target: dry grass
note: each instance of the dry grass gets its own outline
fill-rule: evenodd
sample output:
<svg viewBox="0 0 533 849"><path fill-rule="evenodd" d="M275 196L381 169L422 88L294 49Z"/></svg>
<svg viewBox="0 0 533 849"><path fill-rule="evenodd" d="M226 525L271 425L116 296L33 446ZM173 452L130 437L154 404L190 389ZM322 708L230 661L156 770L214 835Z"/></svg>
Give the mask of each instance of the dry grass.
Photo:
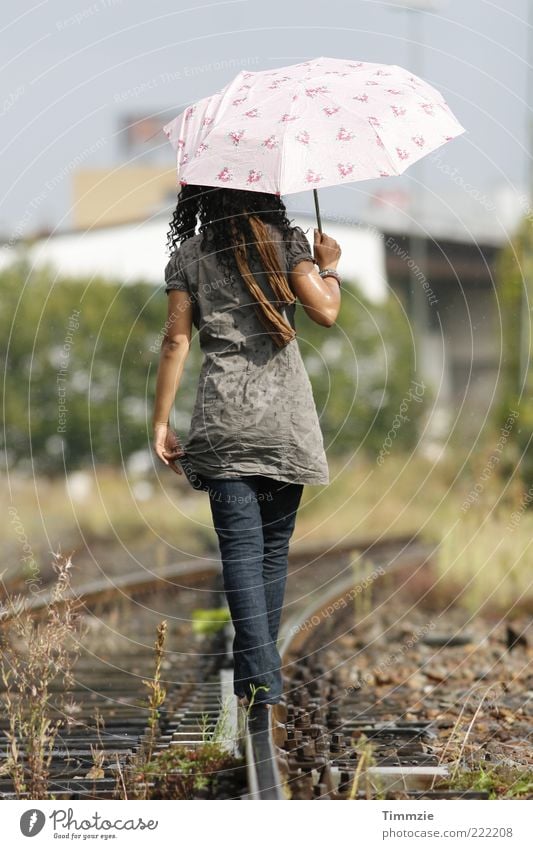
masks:
<svg viewBox="0 0 533 849"><path fill-rule="evenodd" d="M44 622L35 620L28 611L26 605L27 598L21 595L13 596L6 590L2 619L0 670L5 689L1 697L10 728L6 732L10 752L0 771L11 776L17 796L26 793L30 799L47 799L49 774L55 740L60 730L70 726L73 703L67 703L69 689L74 683L73 668L79 652L79 599L70 598L70 572L72 564L70 559L55 553L53 565L56 576ZM60 689L52 706L52 689L59 685Z"/></svg>
<svg viewBox="0 0 533 849"><path fill-rule="evenodd" d="M450 471L446 466L436 466L423 458L391 455L382 466L360 456L346 464L330 460L330 485L326 487L305 487L294 537L308 543L347 537L391 536L417 532L427 521L432 512L449 495Z"/></svg>
<svg viewBox="0 0 533 849"><path fill-rule="evenodd" d="M533 509L520 510L524 492L517 479L508 485L498 474L498 466L482 484L482 491L464 511L463 504L480 481L487 452L479 451L460 472L464 457L453 450L437 463L418 455L391 454L382 466L360 455L350 462L330 461L330 486L322 487L305 486L292 543L296 544L361 537L417 533L440 544L438 558L441 591L449 598L462 586L462 603L479 610L488 594L509 608L518 597L531 601L528 543L533 537ZM143 561L148 551L155 569L160 564L218 551L206 493L196 492L172 475L152 481L153 493L145 502L137 500L129 482L120 472L106 467L98 469L88 496L80 502L70 500L63 481L17 481L13 495L26 536L38 551L52 535L65 547L88 545L98 559L106 555L106 574L131 568L131 561L121 560L126 550L139 551ZM4 539L11 540L5 554L11 567L10 577L20 571L21 546L9 518L5 518ZM520 513L513 529L508 528L514 510ZM87 562L84 580L100 575L88 573L93 564Z"/></svg>
<svg viewBox="0 0 533 849"><path fill-rule="evenodd" d="M114 551L105 564L106 574L123 573L124 568L135 568L135 563L129 552L149 552L154 568L209 551L216 551L216 535L213 529L207 496L195 492L171 472L157 480L150 480L154 492L144 501L136 497L135 482L126 478L120 469L99 467L96 471L88 469L86 473L88 485L86 494L69 491L64 479L10 477L9 482L4 478L0 491L0 530L3 560L9 567L5 577L8 584L32 577L31 560L35 562L34 570L44 585L53 578L48 556L51 539L60 541L63 550L77 551L77 561L84 564L74 578L85 581L100 578L102 573L92 559L102 560L102 552ZM92 555L86 556L83 549L88 549Z"/></svg>
<svg viewBox="0 0 533 849"><path fill-rule="evenodd" d="M147 680L143 679L143 684L149 688L149 712L148 727L149 729L145 749L146 760L150 760L152 756L158 727L159 713L159 709L162 705L166 697L166 691L161 685L161 663L163 658L165 641L167 632L167 621L163 620L159 625L157 629L157 636L154 648L155 666L154 675L153 679Z"/></svg>
<svg viewBox="0 0 533 849"><path fill-rule="evenodd" d="M483 484L482 492L463 507L479 479L478 468L465 469L458 477L459 464L450 456L438 464L420 457L391 456L382 467L362 459L340 471L337 477L331 463L331 486L322 489L306 487L299 512L294 538L307 542L341 539L355 536L368 537L415 533L429 542L437 544L435 560L438 578L435 594L440 603L456 601L472 612L494 612L517 613L531 608L533 593L530 546L533 539L533 501L529 509L524 509L525 491L517 478L509 483L494 472Z"/></svg>

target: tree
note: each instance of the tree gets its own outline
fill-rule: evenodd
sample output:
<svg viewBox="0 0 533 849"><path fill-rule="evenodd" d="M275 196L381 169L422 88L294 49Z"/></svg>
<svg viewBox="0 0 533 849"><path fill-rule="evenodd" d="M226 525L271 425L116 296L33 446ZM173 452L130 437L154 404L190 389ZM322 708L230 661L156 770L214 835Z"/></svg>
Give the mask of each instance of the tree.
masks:
<svg viewBox="0 0 533 849"><path fill-rule="evenodd" d="M519 411L518 419L510 434L507 473L512 474L517 464L522 481L528 488L533 485L533 376L530 353L532 335L531 328L533 265L533 229L529 215L523 221L515 236L499 253L496 264L496 290L502 318L502 336L503 340L501 389L495 413L496 423L503 427L511 411Z"/></svg>
<svg viewBox="0 0 533 849"><path fill-rule="evenodd" d="M168 310L164 288L141 282L129 286L95 277L87 280L58 278L52 268L32 269L27 259L22 259L0 273L3 307L0 318L4 350L5 449L9 467L28 468L37 473L59 474L95 464L122 464L135 450L151 450L151 417L160 345ZM406 318L392 298L383 306L372 305L351 285L346 284L337 325L327 329L312 322L299 305L296 314L298 341L311 380L329 455L351 453L360 448L376 455L409 387L411 371L410 337ZM187 432L202 355L195 331L190 355L178 393L172 419L180 433ZM396 435L397 447L410 447L416 438L416 421L424 405L411 403L407 419Z"/></svg>

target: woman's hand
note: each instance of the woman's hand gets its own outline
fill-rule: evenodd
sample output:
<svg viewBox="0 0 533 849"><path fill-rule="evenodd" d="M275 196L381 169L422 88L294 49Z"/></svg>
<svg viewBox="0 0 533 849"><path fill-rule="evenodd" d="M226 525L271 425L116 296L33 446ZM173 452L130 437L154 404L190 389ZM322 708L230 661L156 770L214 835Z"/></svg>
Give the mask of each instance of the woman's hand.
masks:
<svg viewBox="0 0 533 849"><path fill-rule="evenodd" d="M320 233L316 227L314 230L314 258L320 269L330 268L335 269L341 255L341 249L338 243L334 238L329 236L325 233Z"/></svg>
<svg viewBox="0 0 533 849"><path fill-rule="evenodd" d="M178 474L182 475L183 473L176 462L177 458L185 454L178 436L172 430L167 424L162 423L154 425L153 448L158 457Z"/></svg>

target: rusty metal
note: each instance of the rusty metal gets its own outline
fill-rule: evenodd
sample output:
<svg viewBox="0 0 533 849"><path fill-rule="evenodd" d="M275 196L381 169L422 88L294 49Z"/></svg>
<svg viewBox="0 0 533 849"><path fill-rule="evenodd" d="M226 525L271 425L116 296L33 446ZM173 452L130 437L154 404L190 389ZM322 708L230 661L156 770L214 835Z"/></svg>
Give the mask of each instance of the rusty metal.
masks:
<svg viewBox="0 0 533 849"><path fill-rule="evenodd" d="M248 798L286 799L285 784L293 798L341 798L348 791L357 761L350 750L352 732L357 728L343 720L338 681L318 656L310 656L303 662L294 663L286 700L261 714L251 713L245 728L245 745L250 773ZM75 719L82 724L57 738L48 791L58 799L116 798L117 768L114 758L124 770L141 747L148 733L145 689L142 684L143 677L150 677L153 661L152 650L138 650L133 654L112 652L108 658L99 658L99 665L80 661L76 668L76 684L71 696L81 707ZM161 710L155 748L159 750L179 743L195 747L201 739L200 721L205 715L214 724L220 714L220 669L229 667L227 654L214 637L212 651L193 660L186 652L180 657L177 643L167 652L170 663L164 673L167 697ZM210 566L193 561L159 569L158 575L134 574L118 580L98 582L75 589L75 595L82 598L85 608L113 609L120 597L127 603L163 589L179 596L180 587L194 588L202 580L202 607L211 581L221 578L219 561ZM373 566L383 563L389 568L409 567L409 562L420 562L423 552L417 542L404 537L392 540L346 540L336 545L324 544L320 548L298 547L289 555L289 567L360 552L372 555ZM106 751L105 778L86 778L93 764L92 746ZM398 732L404 745L403 758L424 755L418 749L405 752L405 745L413 743L413 734ZM9 778L1 777L0 798L14 798ZM44 594L29 604L36 616L47 609ZM99 736L91 724L96 706L105 721ZM294 658L300 653L294 641L281 651ZM136 633L136 640L152 644L153 634ZM7 728L7 718L0 717L0 730ZM8 752L5 745L0 747L0 758ZM312 607L300 612L300 621L310 611ZM220 584L215 587L217 603L220 595ZM131 664L137 665L135 675L131 675ZM381 740L391 742L385 733ZM220 791L227 796L229 788Z"/></svg>
<svg viewBox="0 0 533 849"><path fill-rule="evenodd" d="M438 767L438 760L427 748L434 735L432 723L415 721L384 721L379 713L391 712L391 705L383 703L370 717L362 715L357 698L342 691L336 670L330 671L321 659L321 649L317 636L324 627L329 637L331 626L327 609L342 609L340 603L354 585L354 577L350 577L331 585L327 597L315 598L286 623L280 649L286 672L285 700L283 704L284 722L278 721L273 728L279 756L287 766L286 780L292 799L346 799L356 789L355 798L372 798L372 787L352 788L360 756L353 744L363 740L371 747L382 774L388 769L413 770ZM400 539L380 550L373 545L372 567L382 566L389 576L403 582L410 573L427 566L434 547L413 540ZM437 788L425 792L406 789L404 796L416 798L430 798L431 793L440 793ZM284 724L286 735L280 733L279 724Z"/></svg>

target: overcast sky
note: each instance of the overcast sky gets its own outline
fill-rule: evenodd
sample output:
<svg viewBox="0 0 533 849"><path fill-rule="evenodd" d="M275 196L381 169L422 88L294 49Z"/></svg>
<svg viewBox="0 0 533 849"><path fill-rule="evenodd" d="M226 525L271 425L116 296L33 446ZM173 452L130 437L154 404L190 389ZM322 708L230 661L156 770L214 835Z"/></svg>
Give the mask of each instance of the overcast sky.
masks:
<svg viewBox="0 0 533 849"><path fill-rule="evenodd" d="M170 110L177 114L186 103L221 89L236 73L235 63L253 70L285 65L321 55L403 65L418 74L441 91L455 115L468 132L443 147L443 159L470 183L489 195L505 182L523 191L527 177L526 56L528 0L435 0L438 11L421 15L398 10L394 3L375 0L219 0L42 0L18 0L2 12L1 49L4 64L0 107L1 185L0 233L6 237L39 227L68 226L71 195L68 164L80 156L85 166L114 166L122 162L118 120L125 112ZM366 202L379 181L368 181L339 189L323 189L324 207L344 212ZM395 180L404 185L420 180L436 191L449 189L450 179L440 170L417 163ZM421 51L412 45L410 25L418 20L425 45ZM290 198L294 210L304 211L311 193ZM175 156L165 138L161 140L170 168Z"/></svg>

